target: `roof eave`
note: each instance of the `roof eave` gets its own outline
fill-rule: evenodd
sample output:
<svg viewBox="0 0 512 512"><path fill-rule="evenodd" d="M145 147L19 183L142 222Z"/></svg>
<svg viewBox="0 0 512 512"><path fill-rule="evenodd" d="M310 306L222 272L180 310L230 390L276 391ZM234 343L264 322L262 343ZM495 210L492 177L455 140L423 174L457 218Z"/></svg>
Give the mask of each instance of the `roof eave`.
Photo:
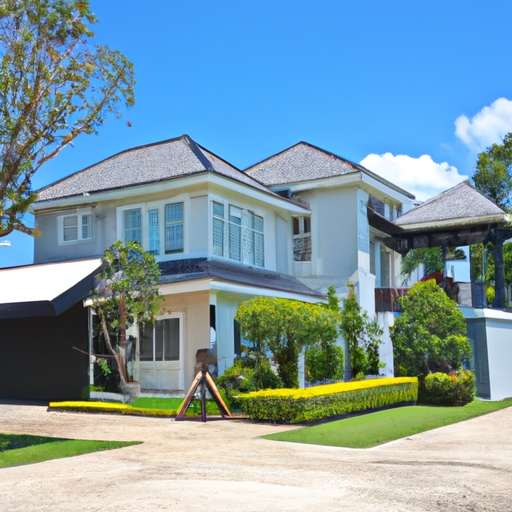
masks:
<svg viewBox="0 0 512 512"><path fill-rule="evenodd" d="M508 224L510 221L510 216L507 214L491 214L491 215L472 217L459 218L436 221L432 221L418 222L406 224L402 224L395 221L395 225L401 228L405 231L413 231L424 230L441 229L451 227L462 227L489 224Z"/></svg>

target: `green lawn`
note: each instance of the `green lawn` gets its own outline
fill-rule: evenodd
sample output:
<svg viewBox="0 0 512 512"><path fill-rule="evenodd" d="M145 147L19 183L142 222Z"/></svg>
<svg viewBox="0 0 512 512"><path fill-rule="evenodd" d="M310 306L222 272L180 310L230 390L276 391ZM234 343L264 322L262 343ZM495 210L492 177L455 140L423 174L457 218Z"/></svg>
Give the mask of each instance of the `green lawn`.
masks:
<svg viewBox="0 0 512 512"><path fill-rule="evenodd" d="M146 409L155 409L174 410L178 411L183 402L183 398L162 398L140 397L135 400L132 405L135 407ZM189 407L186 412L186 416L200 415L201 413L200 399L193 399ZM219 415L220 411L214 401L210 399L207 399L206 408L207 410L207 414L215 415Z"/></svg>
<svg viewBox="0 0 512 512"><path fill-rule="evenodd" d="M78 440L25 435L0 434L0 468L18 465L34 463L58 458L67 457L139 444L140 442L99 441L89 440Z"/></svg>
<svg viewBox="0 0 512 512"><path fill-rule="evenodd" d="M295 430L264 436L266 439L301 443L354 448L367 448L418 433L465 420L504 408L512 406L512 398L499 402L487 402L476 400L463 407L441 407L411 406L392 409L362 415Z"/></svg>

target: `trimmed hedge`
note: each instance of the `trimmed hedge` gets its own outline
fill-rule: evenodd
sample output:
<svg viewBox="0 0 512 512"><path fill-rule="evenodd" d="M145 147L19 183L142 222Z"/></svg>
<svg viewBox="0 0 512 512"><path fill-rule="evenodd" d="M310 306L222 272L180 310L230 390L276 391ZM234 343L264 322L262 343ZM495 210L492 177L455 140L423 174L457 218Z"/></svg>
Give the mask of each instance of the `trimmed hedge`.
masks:
<svg viewBox="0 0 512 512"><path fill-rule="evenodd" d="M147 416L155 416L172 417L176 416L177 412L176 410L159 409L151 409L131 406L131 405L119 403L100 402L78 401L70 401L66 402L49 402L49 409L54 410L65 410L77 412L100 412Z"/></svg>
<svg viewBox="0 0 512 512"><path fill-rule="evenodd" d="M300 423L353 412L406 402L416 402L418 395L418 381L416 377L402 377L398 378L387 378L332 384L303 389L288 389L266 390L242 394L237 396L242 409L251 419L281 423Z"/></svg>

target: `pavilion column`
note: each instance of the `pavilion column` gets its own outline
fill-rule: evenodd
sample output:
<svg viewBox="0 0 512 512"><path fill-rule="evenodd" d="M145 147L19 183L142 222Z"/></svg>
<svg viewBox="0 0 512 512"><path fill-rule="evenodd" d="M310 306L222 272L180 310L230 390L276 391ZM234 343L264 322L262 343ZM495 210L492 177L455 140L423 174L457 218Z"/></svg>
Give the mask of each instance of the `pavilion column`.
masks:
<svg viewBox="0 0 512 512"><path fill-rule="evenodd" d="M493 307L502 309L505 308L505 297L504 274L503 250L504 233L502 227L496 227L494 234L494 251L495 273L495 298L493 303Z"/></svg>

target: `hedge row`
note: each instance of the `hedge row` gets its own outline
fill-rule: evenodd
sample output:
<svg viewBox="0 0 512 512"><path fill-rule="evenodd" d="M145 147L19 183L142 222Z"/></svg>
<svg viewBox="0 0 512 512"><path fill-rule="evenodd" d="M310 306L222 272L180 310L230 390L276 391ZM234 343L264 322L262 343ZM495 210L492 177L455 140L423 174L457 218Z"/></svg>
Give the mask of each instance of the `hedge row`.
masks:
<svg viewBox="0 0 512 512"><path fill-rule="evenodd" d="M280 423L301 423L363 410L370 409L406 402L416 402L418 395L418 381L416 377L404 377L400 378L387 378L326 385L303 389L288 389L266 390L239 395L236 397L240 404L241 409L252 419Z"/></svg>
<svg viewBox="0 0 512 512"><path fill-rule="evenodd" d="M153 416L175 417L177 413L177 410L159 409L153 409L136 407L126 404L118 403L100 402L78 401L70 401L66 402L49 402L49 409L54 410L58 410L56 409L78 412L102 412L124 414L130 415Z"/></svg>

